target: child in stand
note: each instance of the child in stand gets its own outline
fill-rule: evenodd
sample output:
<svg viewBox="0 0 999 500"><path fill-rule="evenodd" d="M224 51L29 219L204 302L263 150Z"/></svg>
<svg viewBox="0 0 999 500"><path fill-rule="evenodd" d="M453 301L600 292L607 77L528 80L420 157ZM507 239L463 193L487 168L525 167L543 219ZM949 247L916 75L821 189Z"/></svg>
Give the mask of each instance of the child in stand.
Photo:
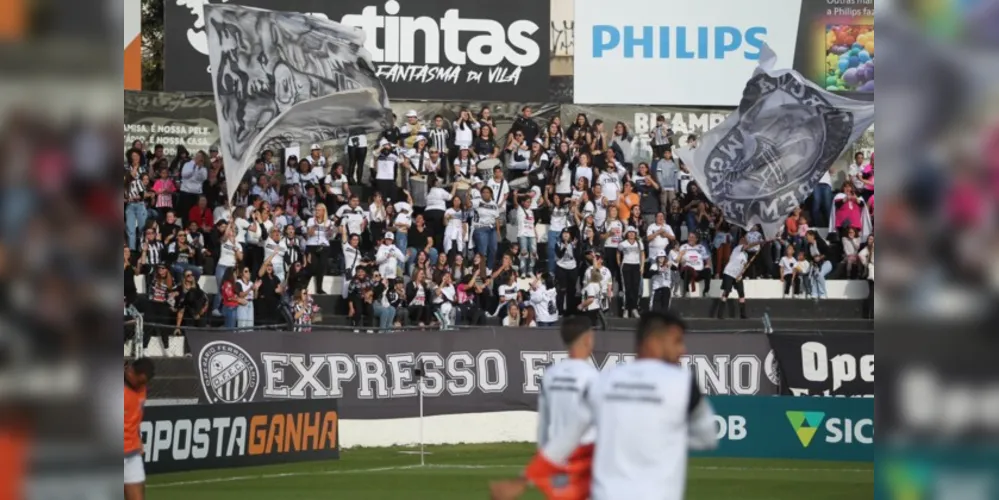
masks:
<svg viewBox="0 0 999 500"><path fill-rule="evenodd" d="M669 256L662 250L658 250L654 261L646 271L645 278L650 279L651 296L649 310L659 312L665 312L669 310L672 293L671 288L672 284L673 264ZM677 254L674 250L671 254Z"/></svg>
<svg viewBox="0 0 999 500"><path fill-rule="evenodd" d="M786 253L779 261L779 267L781 275L781 281L783 285L783 298L787 298L791 293L793 282L793 275L797 261L795 257L795 246L787 246Z"/></svg>
<svg viewBox="0 0 999 500"><path fill-rule="evenodd" d="M812 266L806 259L804 250L798 253L798 260L795 265L792 277L792 281L794 285L794 290L796 295L800 295L803 289L806 298L811 298L811 282L810 275L812 270Z"/></svg>

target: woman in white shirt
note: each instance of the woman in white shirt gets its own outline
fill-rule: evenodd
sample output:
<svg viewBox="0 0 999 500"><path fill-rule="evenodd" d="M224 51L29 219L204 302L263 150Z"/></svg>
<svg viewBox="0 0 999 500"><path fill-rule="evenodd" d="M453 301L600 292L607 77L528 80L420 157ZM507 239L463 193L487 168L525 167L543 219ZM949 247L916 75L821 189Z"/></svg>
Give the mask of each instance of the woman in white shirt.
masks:
<svg viewBox="0 0 999 500"><path fill-rule="evenodd" d="M438 235L442 234L445 228L444 219L449 201L454 197L457 187L458 186L452 185L452 190L449 192L439 187L440 182L437 177L432 176L427 179L427 184L428 190L426 200L427 205L423 215L428 227L436 241L441 239Z"/></svg>
<svg viewBox="0 0 999 500"><path fill-rule="evenodd" d="M701 296L706 297L710 289L711 271L706 267L704 257L706 250L700 242L696 233L690 233L688 236L688 242L680 247L680 267L684 282L684 289L683 296L687 296L691 292L696 292L696 285L697 281L704 281L704 289Z"/></svg>
<svg viewBox="0 0 999 500"><path fill-rule="evenodd" d="M591 159L590 155L586 153L579 154L578 163L575 168L574 177L578 180L583 178L587 179L588 185L593 183L594 175L594 171L591 165Z"/></svg>
<svg viewBox="0 0 999 500"><path fill-rule="evenodd" d="M323 287L323 281L327 271L329 254L330 240L335 235L335 227L333 221L329 218L325 204L317 203L315 211L315 216L309 219L306 225L306 230L308 257L311 267L310 272L316 281L315 294L325 294Z"/></svg>
<svg viewBox="0 0 999 500"><path fill-rule="evenodd" d="M254 325L254 301L257 291L262 284L259 280L254 282L252 278L250 267L243 267L236 282L237 284L237 293L239 297L239 305L236 312L237 318L237 327L241 329L246 328L252 328Z"/></svg>
<svg viewBox="0 0 999 500"><path fill-rule="evenodd" d="M861 241L857 233L856 229L851 227L847 229L847 233L842 239L842 245L844 253L844 259L845 273L841 273L847 279L853 280L858 278L861 273L862 269L859 263L858 256L860 249Z"/></svg>
<svg viewBox="0 0 999 500"><path fill-rule="evenodd" d="M563 197L571 196L572 192L572 181L573 173L571 168L567 163L567 159L561 155L557 155L552 158L552 166L554 189L557 194Z"/></svg>
<svg viewBox="0 0 999 500"><path fill-rule="evenodd" d="M578 299L576 293L578 276L577 271L576 248L572 234L567 226L561 232L555 249L557 261L556 274L555 272L558 295L557 303L559 314L564 315L566 311L575 311L578 305Z"/></svg>
<svg viewBox="0 0 999 500"><path fill-rule="evenodd" d="M507 313L506 317L502 321L502 326L509 327L519 327L521 319L520 308L517 303L511 303L507 309Z"/></svg>
<svg viewBox="0 0 999 500"><path fill-rule="evenodd" d="M583 289L583 299L577 309L589 317L594 329L599 325L606 330L606 324L601 310L602 276L598 269L591 269L588 279Z"/></svg>
<svg viewBox="0 0 999 500"><path fill-rule="evenodd" d="M616 205L612 205L608 209L607 221L605 225L605 231L602 236L604 241L604 261L608 268L611 272L613 280L621 289L621 271L618 262L618 248L621 242L624 239L625 227L618 216L618 209Z"/></svg>
<svg viewBox="0 0 999 500"><path fill-rule="evenodd" d="M644 276L650 280L650 289L651 293L650 302L650 311L667 312L669 309L672 294L671 290L672 284L672 267L669 256L665 250L656 250L654 260L650 265Z"/></svg>
<svg viewBox="0 0 999 500"><path fill-rule="evenodd" d="M553 288L549 289L541 280L540 276L534 278L531 284L530 303L534 307L538 325L545 327L552 327L557 325L559 318L558 312L556 304L557 298L557 292L554 288L554 284L552 282Z"/></svg>
<svg viewBox="0 0 999 500"><path fill-rule="evenodd" d="M625 292L625 304L622 317L629 318L629 311L634 318L640 317L639 306L642 293L642 278L646 256L642 242L637 238L637 230L633 227L626 228L625 239L619 244L618 263L621 270L623 288Z"/></svg>
<svg viewBox="0 0 999 500"><path fill-rule="evenodd" d="M332 199L334 206L338 206L347 203L351 193L349 187L348 177L344 172L344 166L340 163L335 163L329 175L327 175L324 181L328 194Z"/></svg>
<svg viewBox="0 0 999 500"><path fill-rule="evenodd" d="M372 202L368 209L368 218L371 241L376 242L380 241L384 238L384 234L387 228L388 215L382 194L376 191L372 197ZM394 240L394 231L393 233L393 242Z"/></svg>
<svg viewBox="0 0 999 500"><path fill-rule="evenodd" d="M461 149L469 149L472 145L475 134L479 128L479 123L467 109L462 109L458 118L454 123L454 139L455 147Z"/></svg>
<svg viewBox="0 0 999 500"><path fill-rule="evenodd" d="M226 230L221 243L218 259L216 263L216 281L220 287L226 272L234 267L243 260L243 255L242 246L237 240L235 231L233 227L229 226ZM223 316L220 309L221 299L221 293L217 293L214 298L213 307L213 316Z"/></svg>
<svg viewBox="0 0 999 500"><path fill-rule="evenodd" d="M428 167L430 163L430 155L427 146L427 138L424 136L419 136L416 141L413 148L407 152L407 157L409 161L410 174L424 176L428 174Z"/></svg>
<svg viewBox="0 0 999 500"><path fill-rule="evenodd" d="M475 160L471 157L469 148L461 148L453 163L452 174L452 180L455 181L468 180L471 175L472 168L475 164Z"/></svg>
<svg viewBox="0 0 999 500"><path fill-rule="evenodd" d="M546 247L547 253L547 271L553 275L556 271L556 257L555 250L558 244L562 232L568 225L568 220L569 208L562 203L567 198L559 194L553 194L550 199L547 191L544 198L544 203L550 207L550 219L548 230Z"/></svg>
<svg viewBox="0 0 999 500"><path fill-rule="evenodd" d="M508 314L508 308L512 305L516 305L519 290L518 277L514 272L510 272L507 277L507 282L498 286L497 290L499 302L497 308L492 317L498 316L502 318Z"/></svg>
<svg viewBox="0 0 999 500"><path fill-rule="evenodd" d="M445 254L450 255L453 249L457 255L461 255L465 251L467 244L468 227L466 221L466 214L462 207L462 203L460 198L456 196L451 199L451 207L446 210L444 216L444 221L445 227L444 234L443 247Z"/></svg>
<svg viewBox="0 0 999 500"><path fill-rule="evenodd" d="M750 243L744 234L732 251L728 261L725 266L722 275L722 286L721 297L713 302L712 316L717 315L717 319L724 319L727 311L730 316L734 317L734 310L728 309L730 303L726 300L733 290L737 292L738 298L740 318L747 319L746 302L743 277L751 263L750 253L752 249L767 242L766 241Z"/></svg>
<svg viewBox="0 0 999 500"><path fill-rule="evenodd" d="M537 248L537 239L535 227L535 214L530 208L531 202L530 198L526 197L521 199L517 209L518 229L518 241L520 248L520 269L521 277L528 277L533 276L535 267L538 259Z"/></svg>

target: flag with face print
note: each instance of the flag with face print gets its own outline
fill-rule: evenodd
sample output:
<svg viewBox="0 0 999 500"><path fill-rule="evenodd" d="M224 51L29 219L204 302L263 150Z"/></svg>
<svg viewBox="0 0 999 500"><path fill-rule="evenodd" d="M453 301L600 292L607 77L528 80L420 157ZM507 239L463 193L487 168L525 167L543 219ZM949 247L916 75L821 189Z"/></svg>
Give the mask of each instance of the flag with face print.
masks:
<svg viewBox="0 0 999 500"><path fill-rule="evenodd" d="M847 151L874 122L874 102L858 101L835 95L819 87L792 69L774 70L776 55L765 45L761 55L760 64L746 85L739 108L718 126L705 134L695 148L682 147L676 153L710 201L721 208L727 221L747 229L759 223L767 236L774 236L789 214L810 196L815 187L842 154Z"/></svg>

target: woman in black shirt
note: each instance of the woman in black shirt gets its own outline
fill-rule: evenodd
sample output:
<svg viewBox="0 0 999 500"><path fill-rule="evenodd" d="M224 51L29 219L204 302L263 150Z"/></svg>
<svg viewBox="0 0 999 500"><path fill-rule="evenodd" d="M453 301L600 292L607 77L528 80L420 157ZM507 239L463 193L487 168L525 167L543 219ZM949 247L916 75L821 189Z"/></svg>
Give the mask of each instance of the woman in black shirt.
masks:
<svg viewBox="0 0 999 500"><path fill-rule="evenodd" d="M273 325L282 323L280 311L281 299L283 288L281 281L274 272L274 257L278 254L273 254L264 263L258 274L261 284L256 293L256 297L254 301L255 325Z"/></svg>

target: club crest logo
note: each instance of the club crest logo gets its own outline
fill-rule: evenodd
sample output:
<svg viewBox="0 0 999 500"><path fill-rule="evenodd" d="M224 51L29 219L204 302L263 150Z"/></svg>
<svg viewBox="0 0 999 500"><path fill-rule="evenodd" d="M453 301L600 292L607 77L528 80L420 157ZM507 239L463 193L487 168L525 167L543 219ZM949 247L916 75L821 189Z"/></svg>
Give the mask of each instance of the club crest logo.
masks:
<svg viewBox="0 0 999 500"><path fill-rule="evenodd" d="M208 344L202 349L198 357L201 380L206 397L210 403L239 403L252 401L258 387L259 379L258 368L248 353L240 347L232 343L224 341L216 341Z"/></svg>
<svg viewBox="0 0 999 500"><path fill-rule="evenodd" d="M818 182L848 144L855 124L853 114L831 104L821 91L797 80L791 74L775 77L759 73L748 84L738 111L739 120L708 154L705 163L705 173L708 183L707 190L713 194L715 204L722 209L727 219L747 228L757 223L764 225L781 224L785 216L808 197Z"/></svg>

